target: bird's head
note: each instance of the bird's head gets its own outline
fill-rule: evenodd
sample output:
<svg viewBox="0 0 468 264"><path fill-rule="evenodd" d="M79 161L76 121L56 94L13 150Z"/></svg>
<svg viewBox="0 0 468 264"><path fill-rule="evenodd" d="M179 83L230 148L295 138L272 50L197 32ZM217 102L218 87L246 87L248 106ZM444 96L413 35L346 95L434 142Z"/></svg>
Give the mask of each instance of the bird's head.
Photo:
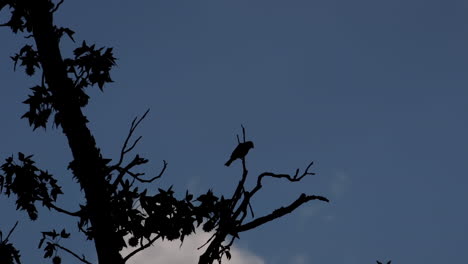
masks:
<svg viewBox="0 0 468 264"><path fill-rule="evenodd" d="M254 148L254 145L252 141L249 141L245 142L245 143L248 148L248 149L253 148Z"/></svg>

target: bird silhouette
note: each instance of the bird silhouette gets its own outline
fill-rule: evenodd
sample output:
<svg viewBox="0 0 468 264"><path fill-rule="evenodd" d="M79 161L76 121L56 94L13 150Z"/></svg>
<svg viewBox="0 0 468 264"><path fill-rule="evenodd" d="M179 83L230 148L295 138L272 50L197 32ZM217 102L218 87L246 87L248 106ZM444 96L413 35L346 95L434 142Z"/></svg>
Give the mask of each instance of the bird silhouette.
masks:
<svg viewBox="0 0 468 264"><path fill-rule="evenodd" d="M248 142L240 143L239 143L232 153L230 158L225 164L225 166L230 166L231 163L237 159L241 159L245 157L250 149L255 147L252 141L246 141Z"/></svg>

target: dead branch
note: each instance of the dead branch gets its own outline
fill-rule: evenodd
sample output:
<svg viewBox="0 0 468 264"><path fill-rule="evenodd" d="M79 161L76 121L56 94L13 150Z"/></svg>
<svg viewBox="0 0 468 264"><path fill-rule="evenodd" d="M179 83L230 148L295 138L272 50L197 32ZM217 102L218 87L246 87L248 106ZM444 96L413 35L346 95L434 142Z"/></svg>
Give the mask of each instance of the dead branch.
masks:
<svg viewBox="0 0 468 264"><path fill-rule="evenodd" d="M266 215L267 216L260 217L248 223L241 225L237 227L236 232L243 232L254 228L290 213L303 204L308 202L312 200L319 200L329 202L327 198L321 196L311 195L310 196L303 193L299 198L288 206L277 209L270 214Z"/></svg>
<svg viewBox="0 0 468 264"><path fill-rule="evenodd" d="M134 119L131 124L128 134L121 149L120 154L119 160L116 165L111 166L111 169L115 169L119 167L122 163L124 158L127 153L134 149L134 148L142 137L141 136L136 139L130 146L128 146L129 142L132 137L134 132L138 126L146 116L150 110L149 108L140 118L136 117Z"/></svg>
<svg viewBox="0 0 468 264"><path fill-rule="evenodd" d="M270 172L265 172L259 175L257 179L257 184L250 192L243 190L242 194L244 198L241 204L233 214L232 218L236 219L243 212L243 218L245 218L247 211L247 209L250 205L250 201L253 196L263 187L262 181L264 177L280 178L284 178L291 182L297 182L301 180L308 175L314 175L316 174L308 171L314 163L312 161L306 168L303 173L299 175L299 170L298 168L293 176L286 174L278 174ZM247 170L245 166L245 162L243 162L243 166L244 174ZM251 207L250 209L253 216L253 211ZM236 191L236 193L239 189L239 185ZM244 183L242 181L242 189ZM241 197L239 195L238 199Z"/></svg>
<svg viewBox="0 0 468 264"><path fill-rule="evenodd" d="M244 143L246 142L245 129L243 125L241 124L243 135L243 142L240 141L239 136L240 135L236 135L238 144Z"/></svg>
<svg viewBox="0 0 468 264"><path fill-rule="evenodd" d="M288 174L277 174L269 172L265 172L259 175L257 179L257 184L251 192L252 197L256 192L262 188L262 181L264 177L280 178L278 179L284 178L291 182L297 182L301 180L306 176L309 175L315 175L315 173L311 172L309 172L310 167L314 164L313 163L312 161L307 167L304 172L300 175L299 174L299 169L296 169L294 176L292 176Z"/></svg>
<svg viewBox="0 0 468 264"><path fill-rule="evenodd" d="M135 180L137 180L142 183L151 183L155 180L161 178L167 168L168 163L164 160L163 161L163 167L158 175L155 176L149 179L144 179L139 176L144 176L144 173L136 173L131 171L132 168L139 165L144 164L148 162L148 160L140 157L137 154L134 159L124 168L119 167L115 168L119 173L113 184L113 187L116 188L118 184L122 182L123 177L127 174L133 178Z"/></svg>
<svg viewBox="0 0 468 264"><path fill-rule="evenodd" d="M125 174L129 174L129 175L133 174L134 176L137 175L137 174L133 173L130 170L134 167L143 164L147 163L148 161L147 159L141 158L138 154L136 155L135 155L134 159L123 168L122 168L119 166L113 166L114 168L112 169L119 171L119 174L112 185L115 189L119 183L120 183L125 175ZM142 174L138 174L138 177L139 176L143 175Z"/></svg>
<svg viewBox="0 0 468 264"><path fill-rule="evenodd" d="M228 209L229 213L220 215L216 231L202 247L210 243L204 254L199 258L199 264L211 264L216 259L219 261L223 254L229 254L229 248L234 242L236 238L239 238L239 233L250 230L281 217L292 212L300 206L312 200L317 200L329 202L327 198L321 196L301 194L295 201L285 207L281 207L266 215L255 219L254 213L251 204L251 199L263 186L263 180L267 177L281 179L285 179L290 182L298 182L308 175L315 175L315 173L309 171L313 164L311 161L302 173L297 168L294 174L279 174L271 172L265 172L258 175L256 185L249 191L245 189L245 184L248 173L246 162L246 157L241 157L242 165L242 176L229 202ZM242 142L239 134L236 135L238 144L246 143L246 135L244 126L241 125L242 129ZM249 214L249 209L253 220L245 224L242 224ZM222 244L227 236L231 236L229 243L225 245Z"/></svg>

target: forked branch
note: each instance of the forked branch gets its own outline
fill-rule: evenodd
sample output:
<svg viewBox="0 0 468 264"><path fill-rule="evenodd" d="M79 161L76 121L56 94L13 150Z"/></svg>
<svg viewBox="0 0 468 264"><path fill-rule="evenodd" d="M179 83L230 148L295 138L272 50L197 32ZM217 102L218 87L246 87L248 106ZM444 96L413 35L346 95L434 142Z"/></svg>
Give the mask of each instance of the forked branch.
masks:
<svg viewBox="0 0 468 264"><path fill-rule="evenodd" d="M225 207L220 206L219 220L216 224L216 230L210 239L205 244L210 244L199 260L199 264L211 264L216 260L220 261L224 253L230 259L229 250L235 239L239 238L239 233L250 230L274 220L292 212L300 206L312 200L318 200L328 202L330 201L323 196L302 194L294 201L285 207L281 207L264 216L255 219L254 213L251 204L251 199L263 186L263 180L268 177L280 179L285 179L290 182L298 182L308 175L316 175L310 170L313 164L311 161L302 173L297 169L294 174L279 174L271 172L266 172L259 174L255 185L251 190L247 190L245 186L246 180L248 176L248 170L246 164L246 152L243 156L238 157L242 162L242 174L237 186L229 202L227 209L228 213L223 213ZM246 143L245 129L242 125L242 142L240 135L235 136L239 145ZM242 224L248 215L249 209L253 220L247 223ZM227 245L222 245L229 235L230 239Z"/></svg>
<svg viewBox="0 0 468 264"><path fill-rule="evenodd" d="M129 147L129 143L133 135L133 134L138 126L146 116L150 110L149 108L140 118L136 117L134 119L131 124L128 134L121 149L119 160L115 165L111 166L111 169L114 169L120 167L126 154L134 149L134 148L142 137L138 137Z"/></svg>
<svg viewBox="0 0 468 264"><path fill-rule="evenodd" d="M296 169L296 173L292 176L288 174L277 174L270 172L265 172L259 175L257 179L257 183L255 187L252 189L251 193L252 197L256 192L262 188L262 181L265 177L269 177L281 179L282 178L286 179L291 182L297 182L303 179L305 176L310 175L315 175L315 173L311 172L309 172L309 170L313 164L311 161L302 174L299 175L299 169Z"/></svg>

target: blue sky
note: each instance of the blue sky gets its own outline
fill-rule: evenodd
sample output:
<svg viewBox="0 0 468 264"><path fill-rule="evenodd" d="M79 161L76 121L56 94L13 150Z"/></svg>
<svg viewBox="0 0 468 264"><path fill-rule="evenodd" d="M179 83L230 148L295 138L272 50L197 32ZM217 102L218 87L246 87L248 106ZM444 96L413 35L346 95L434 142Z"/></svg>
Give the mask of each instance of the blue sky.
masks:
<svg viewBox="0 0 468 264"><path fill-rule="evenodd" d="M227 168L223 166L236 143L235 135L241 132L240 123L246 127L248 136L256 145L249 155L248 165L253 175L266 171L290 173L314 160L316 175L299 184L284 184L270 180L253 205L258 216L293 200L301 192L324 195L331 199L331 204L310 203L282 219L242 235L237 247L269 264L282 263L360 264L390 259L395 263L460 263L468 259L468 191L468 118L468 2L454 0L336 1L218 1L97 1L65 1L55 21L76 31L75 39L103 46L113 46L118 65L113 72L114 83L106 87L103 93L93 88L91 103L85 110L102 152L108 157L116 158L132 118L150 108L150 114L138 132L144 139L136 150L152 161L145 169L148 173L157 172L164 158L170 163L167 173L159 183L163 187L173 185L182 195L187 187L197 194L212 188L219 194L231 194L240 175L239 163ZM57 130L31 132L26 121L18 119L27 109L22 103L37 79L27 78L21 70L13 72L9 56L18 51L24 40L3 28L0 32L0 76L3 93L0 98L1 138L0 157L6 157L18 151L34 154L39 166L46 168L58 178L67 192L60 204L73 210L82 196L65 168L71 158L64 136ZM35 251L40 235L36 230L77 226L62 216L42 214L38 222L29 224L23 219L14 235L26 263L33 263L39 254ZM3 232L26 214L14 212L13 198L0 200L4 214L0 223ZM76 234L75 241L67 244L93 256L92 247ZM67 40L62 43L64 54L70 54L74 44Z"/></svg>

